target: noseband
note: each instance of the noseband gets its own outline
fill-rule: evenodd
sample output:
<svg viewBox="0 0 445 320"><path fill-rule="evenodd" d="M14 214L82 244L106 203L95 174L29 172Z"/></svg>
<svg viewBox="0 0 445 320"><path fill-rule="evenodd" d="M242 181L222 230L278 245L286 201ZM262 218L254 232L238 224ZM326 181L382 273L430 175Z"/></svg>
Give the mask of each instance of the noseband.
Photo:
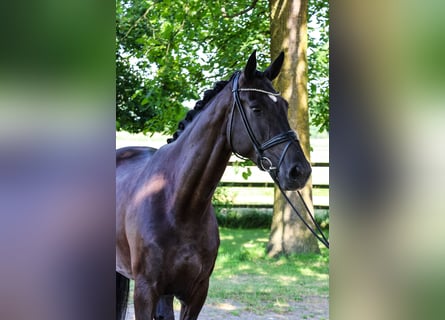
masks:
<svg viewBox="0 0 445 320"><path fill-rule="evenodd" d="M261 93L274 96L279 96L279 93L253 88L239 88L239 78L241 73L237 72L233 78L232 89L234 100L234 105L231 116L229 132L229 139L231 148L235 155L243 159L245 159L234 150L232 143L232 129L235 110L234 111L235 105L241 116L244 126L253 145L257 158L257 165L261 171L266 171L275 177L278 176L279 169L290 146L294 142L298 141L295 132L292 130L279 134L268 140L262 143L259 143L255 136L251 126L250 125L245 110L242 105L239 95L239 91L248 91ZM263 154L268 149L285 142L287 142L287 144L284 148L277 165L275 167L271 160Z"/></svg>

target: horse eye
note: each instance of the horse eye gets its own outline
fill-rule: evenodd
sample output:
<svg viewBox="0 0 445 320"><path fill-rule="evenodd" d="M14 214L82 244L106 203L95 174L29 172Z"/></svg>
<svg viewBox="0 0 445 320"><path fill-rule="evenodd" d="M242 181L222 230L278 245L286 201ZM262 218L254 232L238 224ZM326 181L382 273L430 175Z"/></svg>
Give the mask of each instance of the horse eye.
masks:
<svg viewBox="0 0 445 320"><path fill-rule="evenodd" d="M259 106L255 106L251 107L252 111L255 113L261 113L262 110L261 109Z"/></svg>

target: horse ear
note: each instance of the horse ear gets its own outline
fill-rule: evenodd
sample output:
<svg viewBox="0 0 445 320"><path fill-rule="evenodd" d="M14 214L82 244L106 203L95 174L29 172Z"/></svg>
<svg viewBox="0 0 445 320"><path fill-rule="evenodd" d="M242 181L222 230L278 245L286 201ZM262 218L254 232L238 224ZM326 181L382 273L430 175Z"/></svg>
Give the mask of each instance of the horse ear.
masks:
<svg viewBox="0 0 445 320"><path fill-rule="evenodd" d="M281 69L284 59L284 54L283 50L280 54L270 66L264 71L264 75L270 80L272 81L273 80L277 77Z"/></svg>
<svg viewBox="0 0 445 320"><path fill-rule="evenodd" d="M256 56L256 50L254 50L252 54L250 56L244 70L244 74L247 80L251 80L254 78L256 70L257 63Z"/></svg>

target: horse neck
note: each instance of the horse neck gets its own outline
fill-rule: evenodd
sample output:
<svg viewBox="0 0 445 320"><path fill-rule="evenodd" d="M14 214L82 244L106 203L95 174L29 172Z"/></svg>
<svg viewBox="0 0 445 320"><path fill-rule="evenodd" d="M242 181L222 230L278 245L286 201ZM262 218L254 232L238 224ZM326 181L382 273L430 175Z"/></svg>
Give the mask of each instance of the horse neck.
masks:
<svg viewBox="0 0 445 320"><path fill-rule="evenodd" d="M231 97L228 86L225 87L205 108L189 125L176 142L174 142L174 147L171 151L177 162L177 170L174 174L173 183L175 187L174 211L188 216L202 214L210 204L214 192L224 172L231 154L231 150L227 138L227 123L232 103L230 98L222 99L222 97Z"/></svg>

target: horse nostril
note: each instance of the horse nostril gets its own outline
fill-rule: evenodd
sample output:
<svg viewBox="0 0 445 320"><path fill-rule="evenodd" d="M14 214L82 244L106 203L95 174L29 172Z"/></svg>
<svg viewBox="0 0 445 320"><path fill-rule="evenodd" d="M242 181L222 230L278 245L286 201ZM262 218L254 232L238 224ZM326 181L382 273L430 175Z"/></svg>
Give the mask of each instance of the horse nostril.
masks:
<svg viewBox="0 0 445 320"><path fill-rule="evenodd" d="M289 176L292 180L296 180L301 174L301 173L298 167L296 166L294 166L294 168L293 166L289 172Z"/></svg>
<svg viewBox="0 0 445 320"><path fill-rule="evenodd" d="M306 180L310 176L311 172L312 171L310 167L301 166L297 164L290 169L289 174L289 178L293 180L301 179L305 179Z"/></svg>

